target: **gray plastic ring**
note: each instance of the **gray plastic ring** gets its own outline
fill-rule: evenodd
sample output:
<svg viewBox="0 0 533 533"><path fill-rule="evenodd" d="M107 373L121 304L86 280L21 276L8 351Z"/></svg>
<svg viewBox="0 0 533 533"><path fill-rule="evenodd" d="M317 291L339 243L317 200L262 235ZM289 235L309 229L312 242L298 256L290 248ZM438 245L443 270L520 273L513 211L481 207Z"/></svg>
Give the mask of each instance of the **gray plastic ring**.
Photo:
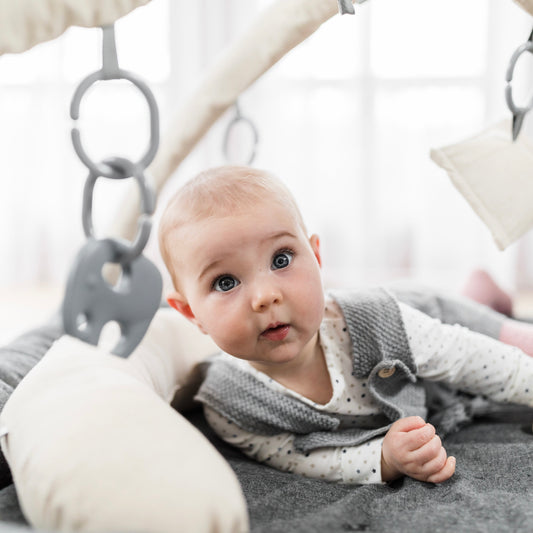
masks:
<svg viewBox="0 0 533 533"><path fill-rule="evenodd" d="M118 257L117 262L126 263L141 254L150 236L151 226L150 215L155 211L155 196L152 189L147 184L143 169L140 165L119 157L112 157L104 160L97 168L104 167L112 170L110 178L121 179L131 177L135 179L140 189L141 213L138 222L138 232L133 242L120 239L109 239L114 243ZM95 238L92 216L93 195L95 183L101 174L90 169L89 175L84 186L82 212L82 220L84 232L87 238Z"/></svg>
<svg viewBox="0 0 533 533"><path fill-rule="evenodd" d="M145 170L153 160L157 152L159 144L159 116L157 104L154 95L144 81L131 72L120 69L111 74L107 73L102 69L89 75L81 81L73 95L70 108L70 112L71 118L76 122L79 118L79 112L81 100L86 91L96 82L112 79L125 79L129 81L139 89L143 94L148 104L150 115L150 136L149 145L145 153L137 163ZM87 168L94 173L100 176L111 177L109 168L93 162L84 149L81 140L79 128L75 125L71 131L71 136L75 151L80 159Z"/></svg>
<svg viewBox="0 0 533 533"><path fill-rule="evenodd" d="M519 57L525 52L533 53L533 42L527 41L518 47L512 55L506 72L506 78L507 84L505 90L505 96L507 105L513 116L513 127L512 129L513 139L516 139L519 133L525 116L531 109L533 105L533 98L526 107L522 107L516 106L513 98L512 87L511 83L513 78L514 70Z"/></svg>
<svg viewBox="0 0 533 533"><path fill-rule="evenodd" d="M229 161L229 139L231 131L238 123L242 122L246 124L249 128L252 134L252 147L251 152L246 162L247 165L251 165L255 158L258 142L258 134L257 130L255 126L251 120L238 114L229 122L225 132L223 143L223 149L224 157Z"/></svg>

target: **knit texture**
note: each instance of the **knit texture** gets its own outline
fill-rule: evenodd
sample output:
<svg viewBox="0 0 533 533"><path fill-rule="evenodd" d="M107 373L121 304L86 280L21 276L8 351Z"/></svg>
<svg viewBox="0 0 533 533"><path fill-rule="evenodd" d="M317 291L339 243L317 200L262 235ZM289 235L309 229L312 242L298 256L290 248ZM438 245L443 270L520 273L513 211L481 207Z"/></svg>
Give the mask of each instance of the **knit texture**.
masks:
<svg viewBox="0 0 533 533"><path fill-rule="evenodd" d="M339 305L342 311L350 334L354 359L354 375L358 378L364 378L368 377L373 368L381 361L393 361L398 359L404 362L412 373L416 373L416 368L412 358L401 316L397 303L384 289L376 288L354 292L336 291L331 294Z"/></svg>
<svg viewBox="0 0 533 533"><path fill-rule="evenodd" d="M503 324L507 317L483 305L463 297L442 294L430 288L409 283L398 283L388 286L388 290L400 301L446 324L459 324L473 331L498 339Z"/></svg>

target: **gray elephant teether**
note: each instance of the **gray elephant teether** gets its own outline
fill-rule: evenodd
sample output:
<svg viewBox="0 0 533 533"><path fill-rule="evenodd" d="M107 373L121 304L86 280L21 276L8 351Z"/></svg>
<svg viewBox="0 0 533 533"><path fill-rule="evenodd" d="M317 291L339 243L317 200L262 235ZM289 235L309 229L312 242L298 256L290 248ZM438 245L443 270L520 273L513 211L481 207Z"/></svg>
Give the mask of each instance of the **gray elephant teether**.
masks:
<svg viewBox="0 0 533 533"><path fill-rule="evenodd" d="M162 291L162 279L157 267L146 258L141 255L122 266L122 274L117 284L113 286L105 280L102 271L106 264L118 262L116 242L109 239L99 240L90 238L77 255L68 279L62 310L65 333L97 346L103 326L110 321L115 321L120 325L121 336L111 353L125 358L131 353L142 339L152 319L160 304Z"/></svg>

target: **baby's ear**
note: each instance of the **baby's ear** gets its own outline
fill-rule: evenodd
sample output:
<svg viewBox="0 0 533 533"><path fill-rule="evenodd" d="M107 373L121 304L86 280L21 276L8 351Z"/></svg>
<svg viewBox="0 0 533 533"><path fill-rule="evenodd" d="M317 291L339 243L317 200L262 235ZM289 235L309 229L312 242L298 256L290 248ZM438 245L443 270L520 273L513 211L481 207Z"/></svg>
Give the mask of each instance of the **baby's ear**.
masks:
<svg viewBox="0 0 533 533"><path fill-rule="evenodd" d="M320 252L320 243L318 235L314 234L310 237L309 241L315 256L318 262L319 266L322 266L322 264Z"/></svg>
<svg viewBox="0 0 533 533"><path fill-rule="evenodd" d="M185 298L178 292L173 292L168 295L167 300L170 306L177 310L179 312L186 318L192 322L196 324L196 320L195 316Z"/></svg>
<svg viewBox="0 0 533 533"><path fill-rule="evenodd" d="M167 297L167 301L171 307L175 309L191 322L199 328L202 333L206 334L206 332L201 325L194 314L186 299L178 292L173 292Z"/></svg>

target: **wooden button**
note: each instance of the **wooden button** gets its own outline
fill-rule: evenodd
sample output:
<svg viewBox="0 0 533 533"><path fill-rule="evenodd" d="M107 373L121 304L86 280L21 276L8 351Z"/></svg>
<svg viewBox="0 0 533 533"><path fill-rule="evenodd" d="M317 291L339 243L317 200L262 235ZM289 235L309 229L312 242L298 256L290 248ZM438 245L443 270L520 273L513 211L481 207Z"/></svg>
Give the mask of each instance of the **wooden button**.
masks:
<svg viewBox="0 0 533 533"><path fill-rule="evenodd" d="M387 368L382 368L382 369L378 371L378 376L382 378L388 378L392 376L395 373L396 369L395 367L389 367Z"/></svg>

